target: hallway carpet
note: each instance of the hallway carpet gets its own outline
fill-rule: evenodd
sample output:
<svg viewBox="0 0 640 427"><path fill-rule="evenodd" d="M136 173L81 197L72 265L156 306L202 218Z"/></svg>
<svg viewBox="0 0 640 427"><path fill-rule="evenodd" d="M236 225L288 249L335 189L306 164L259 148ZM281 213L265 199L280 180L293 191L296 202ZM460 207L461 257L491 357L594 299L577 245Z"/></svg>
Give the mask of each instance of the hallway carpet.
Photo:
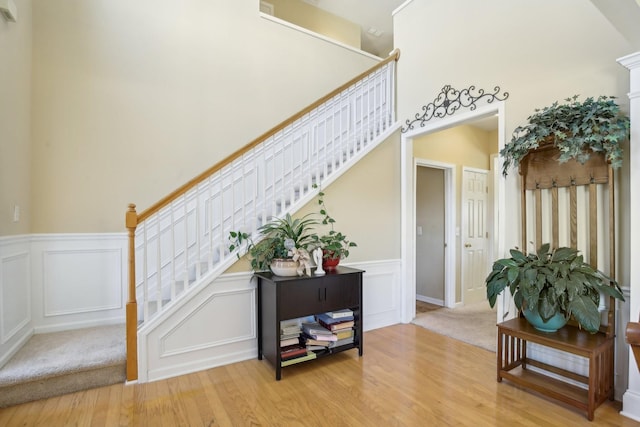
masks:
<svg viewBox="0 0 640 427"><path fill-rule="evenodd" d="M412 323L440 334L495 352L497 340L497 327L496 329L497 318L496 310L490 308L488 302L484 302L471 304L461 307L452 309L446 308L441 308L422 313L418 313Z"/></svg>

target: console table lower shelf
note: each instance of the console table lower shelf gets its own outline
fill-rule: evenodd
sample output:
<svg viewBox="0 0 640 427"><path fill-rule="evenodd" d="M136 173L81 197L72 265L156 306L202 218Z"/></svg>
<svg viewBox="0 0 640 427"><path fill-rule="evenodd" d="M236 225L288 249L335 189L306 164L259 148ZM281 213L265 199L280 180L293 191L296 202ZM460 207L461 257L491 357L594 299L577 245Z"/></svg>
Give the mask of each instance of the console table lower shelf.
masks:
<svg viewBox="0 0 640 427"><path fill-rule="evenodd" d="M547 333L536 330L524 318L517 318L498 324L497 369L497 381L500 382L504 379L585 411L588 419L593 421L595 409L608 398L613 401L613 379L614 339L602 333L591 334L574 326L566 326L555 333ZM534 343L586 358L589 362L588 377L532 359L527 354L527 342ZM549 374L559 376L586 385L584 388L553 377Z"/></svg>
<svg viewBox="0 0 640 427"><path fill-rule="evenodd" d="M362 270L342 266L321 276L287 277L276 276L269 272L261 272L254 274L258 281L258 359L266 359L274 365L276 381L281 379L282 368L299 363L305 363L344 351L357 348L359 356L363 355L362 300ZM281 322L320 314L347 308L352 311L354 320L353 331L353 342L319 351L293 360L283 360L280 337Z"/></svg>

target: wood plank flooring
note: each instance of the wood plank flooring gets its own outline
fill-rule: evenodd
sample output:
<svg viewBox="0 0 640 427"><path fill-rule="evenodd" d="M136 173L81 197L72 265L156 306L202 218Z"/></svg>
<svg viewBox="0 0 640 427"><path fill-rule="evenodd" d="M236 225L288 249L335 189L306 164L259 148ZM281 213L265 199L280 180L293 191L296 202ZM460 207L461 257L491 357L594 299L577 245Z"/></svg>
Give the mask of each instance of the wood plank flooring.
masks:
<svg viewBox="0 0 640 427"><path fill-rule="evenodd" d="M267 361L251 360L152 383L128 385L114 385L1 409L0 426L330 426L490 426L494 425L543 426L640 426L640 424L619 415L619 403L607 401L596 410L594 422L589 423L583 413L543 398L505 382L497 384L495 353L445 337L408 323L366 332L364 343L364 356L359 359L356 349L327 358L286 368L281 381L275 381L273 369Z"/></svg>

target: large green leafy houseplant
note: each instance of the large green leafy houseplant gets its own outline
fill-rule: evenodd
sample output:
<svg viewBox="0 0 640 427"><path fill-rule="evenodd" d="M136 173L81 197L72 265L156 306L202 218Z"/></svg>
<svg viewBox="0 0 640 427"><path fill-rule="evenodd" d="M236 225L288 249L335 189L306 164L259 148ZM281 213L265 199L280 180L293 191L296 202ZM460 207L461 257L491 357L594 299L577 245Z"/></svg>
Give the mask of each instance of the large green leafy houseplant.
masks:
<svg viewBox="0 0 640 427"><path fill-rule="evenodd" d="M504 158L503 173L505 177L512 166L517 166L525 155L544 144L554 144L561 153L558 160L562 163L574 158L582 163L589 159L591 152L602 152L613 168L621 167L622 160L622 151L621 144L629 135L630 122L629 117L621 113L619 106L614 101L615 97L601 96L596 99L590 97L580 102L577 95L561 103L555 102L550 106L535 110L534 114L528 117L528 125L518 126L514 131L512 139L499 153Z"/></svg>
<svg viewBox="0 0 640 427"><path fill-rule="evenodd" d="M599 331L601 320L598 308L601 293L625 301L620 289L616 282L585 262L576 249L566 247L550 250L550 244L544 244L534 253L525 254L515 249L510 250L511 257L495 261L492 271L486 279L487 297L491 306L494 306L498 295L508 287L519 310L525 307L533 312L537 312L545 322L559 312L567 318L573 315L582 328L593 333Z"/></svg>

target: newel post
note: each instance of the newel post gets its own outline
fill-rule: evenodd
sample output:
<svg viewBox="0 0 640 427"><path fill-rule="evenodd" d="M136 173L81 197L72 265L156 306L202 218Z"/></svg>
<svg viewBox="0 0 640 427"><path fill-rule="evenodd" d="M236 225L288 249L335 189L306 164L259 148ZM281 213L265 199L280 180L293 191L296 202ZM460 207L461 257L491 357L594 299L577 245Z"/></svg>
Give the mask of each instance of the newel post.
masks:
<svg viewBox="0 0 640 427"><path fill-rule="evenodd" d="M127 358L126 373L128 381L137 380L138 376L137 334L137 306L135 284L135 232L138 221L137 213L135 209L135 204L129 204L125 217L126 227L128 230L128 299L126 307L126 338Z"/></svg>

